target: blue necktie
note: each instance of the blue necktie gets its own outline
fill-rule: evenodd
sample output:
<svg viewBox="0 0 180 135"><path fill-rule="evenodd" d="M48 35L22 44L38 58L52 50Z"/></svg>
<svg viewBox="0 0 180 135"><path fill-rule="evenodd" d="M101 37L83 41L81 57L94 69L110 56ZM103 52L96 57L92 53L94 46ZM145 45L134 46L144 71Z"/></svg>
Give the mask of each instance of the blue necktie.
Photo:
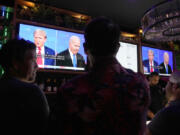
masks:
<svg viewBox="0 0 180 135"><path fill-rule="evenodd" d="M76 55L74 53L73 56L73 67L77 67Z"/></svg>
<svg viewBox="0 0 180 135"><path fill-rule="evenodd" d="M166 72L168 75L168 66L166 64Z"/></svg>

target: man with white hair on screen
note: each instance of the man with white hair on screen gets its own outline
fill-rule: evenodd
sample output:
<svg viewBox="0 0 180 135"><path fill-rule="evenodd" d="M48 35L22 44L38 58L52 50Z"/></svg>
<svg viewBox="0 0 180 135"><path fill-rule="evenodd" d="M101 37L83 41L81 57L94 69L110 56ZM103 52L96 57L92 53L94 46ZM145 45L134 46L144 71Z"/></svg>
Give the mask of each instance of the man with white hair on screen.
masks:
<svg viewBox="0 0 180 135"><path fill-rule="evenodd" d="M81 42L79 37L78 36L74 36L74 35L70 37L69 42L69 48L68 48L65 50L59 53L58 53L56 61L56 65L59 66L76 67L74 68L79 67L85 67L85 61L83 57L79 52L78 54L80 47L80 42Z"/></svg>
<svg viewBox="0 0 180 135"><path fill-rule="evenodd" d="M167 74L171 74L172 72L171 66L169 64L169 54L166 52L164 52L163 59L164 57L164 61L159 65L160 67L159 71L161 72L159 73Z"/></svg>

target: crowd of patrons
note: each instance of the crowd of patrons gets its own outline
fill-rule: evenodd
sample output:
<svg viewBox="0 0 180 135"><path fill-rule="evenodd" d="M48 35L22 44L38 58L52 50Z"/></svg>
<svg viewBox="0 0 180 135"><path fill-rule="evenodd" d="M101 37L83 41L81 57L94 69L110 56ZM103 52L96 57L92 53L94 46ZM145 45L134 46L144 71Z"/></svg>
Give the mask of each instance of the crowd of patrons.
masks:
<svg viewBox="0 0 180 135"><path fill-rule="evenodd" d="M99 17L92 20L85 29L84 33L85 39L84 48L89 60L89 71L85 74L72 79L62 86L57 92L57 99L55 107L50 109L46 97L39 87L34 84L37 69L36 56L36 48L34 44L28 41L21 39L14 39L5 44L0 51L0 63L5 71L5 73L0 79L0 104L1 108L0 115L1 133L6 134L31 135L35 134L42 135L124 135L162 135L166 134L171 135L179 135L180 131L175 123L180 122L180 72L174 72L170 77L168 82L161 80L156 72L150 74L147 79L142 73L135 73L131 70L123 68L115 57L120 46L119 41L120 33L119 26L109 19L105 17ZM151 122L147 125L147 120Z"/></svg>

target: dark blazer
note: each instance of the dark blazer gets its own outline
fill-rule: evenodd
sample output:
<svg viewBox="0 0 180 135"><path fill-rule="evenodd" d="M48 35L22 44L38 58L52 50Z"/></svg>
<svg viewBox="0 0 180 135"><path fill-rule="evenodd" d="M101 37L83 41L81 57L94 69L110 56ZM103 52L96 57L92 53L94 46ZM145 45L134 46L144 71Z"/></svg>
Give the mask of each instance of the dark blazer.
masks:
<svg viewBox="0 0 180 135"><path fill-rule="evenodd" d="M143 66L147 68L149 73L150 73L150 69L149 60L144 60L143 62ZM154 72L159 72L158 65L159 64L155 61L153 61L154 63Z"/></svg>
<svg viewBox="0 0 180 135"><path fill-rule="evenodd" d="M73 67L73 65L71 57L68 49L65 50L65 51L58 53L56 61L56 65L58 66L62 66ZM77 67L85 67L85 61L82 55L78 53L77 52L76 58L77 56Z"/></svg>
<svg viewBox="0 0 180 135"><path fill-rule="evenodd" d="M49 108L46 97L45 96L43 92L36 86L32 84L27 83L5 75L0 79L0 105L1 109L0 114L0 119L1 129L0 133L8 134L28 135L39 134L37 135L42 135L44 134L47 127L48 118L49 114Z"/></svg>
<svg viewBox="0 0 180 135"><path fill-rule="evenodd" d="M160 67L159 72L162 73L167 74L166 71L165 67L164 62L159 65ZM168 63L168 74L171 74L172 72L171 67Z"/></svg>
<svg viewBox="0 0 180 135"><path fill-rule="evenodd" d="M55 51L45 46L45 54L44 65L55 65L55 58L54 60L55 55Z"/></svg>

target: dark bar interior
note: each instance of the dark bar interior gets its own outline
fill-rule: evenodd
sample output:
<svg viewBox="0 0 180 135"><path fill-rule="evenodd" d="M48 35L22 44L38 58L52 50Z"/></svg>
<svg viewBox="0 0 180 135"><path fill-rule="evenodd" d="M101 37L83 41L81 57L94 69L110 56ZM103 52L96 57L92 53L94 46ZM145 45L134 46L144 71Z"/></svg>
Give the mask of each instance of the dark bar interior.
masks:
<svg viewBox="0 0 180 135"><path fill-rule="evenodd" d="M82 0L75 1L41 0L5 0L0 2L0 92L0 99L3 111L1 117L3 120L3 131L7 133L30 134L57 135L55 134L72 135L76 134L83 135L117 135L121 134L126 135L134 134L141 135L162 135L160 134L174 135L180 133L178 128L174 121L180 120L180 35L180 0L165 1L161 0L153 1L132 0L122 1L96 1L87 0L86 2ZM31 47L24 47L24 51L33 50L30 55L34 58L29 58L27 54L22 52L21 48L17 48L23 44ZM30 73L35 78L27 82L27 76L23 78L23 73ZM95 25L96 18L102 16L104 23L100 22ZM18 129L18 124L22 125L27 123L27 126L21 126L25 129ZM23 91L21 96L21 89L27 87L27 92ZM112 27L110 30L108 23L111 23ZM112 44L112 48L108 48L108 44ZM37 108L42 109L42 115ZM17 93L9 90L18 90ZM105 20L106 17L113 21ZM27 56L27 61L22 62ZM21 107L21 113L17 113ZM111 22L116 22L117 26ZM92 28L97 27L97 31ZM14 112L14 116L9 112ZM31 117L31 113L36 115ZM15 119L16 115L19 120ZM118 49L114 47L118 45ZM137 120L137 124L133 123ZM38 128L38 124L42 125Z"/></svg>

